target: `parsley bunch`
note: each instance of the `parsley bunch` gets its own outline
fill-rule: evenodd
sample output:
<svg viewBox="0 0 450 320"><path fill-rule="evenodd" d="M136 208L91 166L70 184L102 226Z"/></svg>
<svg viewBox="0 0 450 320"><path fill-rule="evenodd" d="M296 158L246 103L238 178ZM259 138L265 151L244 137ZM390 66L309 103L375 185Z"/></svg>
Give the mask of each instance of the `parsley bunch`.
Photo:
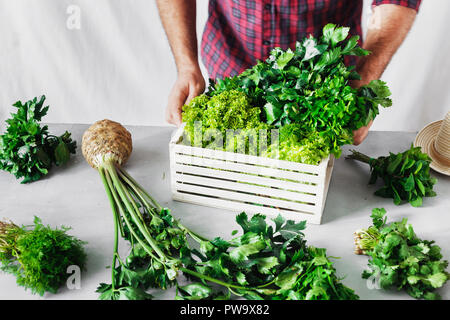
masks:
<svg viewBox="0 0 450 320"><path fill-rule="evenodd" d="M44 226L39 218L35 216L33 228L25 226L20 227L10 222L0 222L0 270L10 273L16 276L17 284L31 290L32 294L38 294L42 296L46 292L56 293L59 288L65 283L68 277L67 268L72 265L76 265L83 271L86 263L86 256L83 246L86 243L66 233L71 229L65 227L53 229L48 226Z"/></svg>
<svg viewBox="0 0 450 320"><path fill-rule="evenodd" d="M370 53L358 46L359 36L348 37L349 28L329 24L324 27L322 36L318 39L311 36L298 42L295 49L283 50L279 48L273 49L269 58L235 77L220 79L210 85L208 94L215 95L230 89L241 90L246 93L254 106L258 106L264 111L262 120L268 124L278 127L294 123L301 127L301 138L317 133L326 143L333 155L340 157L342 145L353 143L353 132L373 120L379 112L379 106L388 107L392 105L389 89L384 81L376 80L356 90L350 86L350 81L360 79L359 74L354 70L355 66L345 66L344 56L364 56Z"/></svg>
<svg viewBox="0 0 450 320"><path fill-rule="evenodd" d="M386 210L382 208L375 208L372 212L373 225L365 230L359 230L355 232L356 254L365 254L370 257L368 265L370 270L363 271L363 279L375 278L379 283L382 289L394 288L398 290L405 290L411 297L433 300L441 298L435 290L441 287L450 279L450 275L446 270L449 261L442 260L441 248L433 241L423 240L417 237L411 225L407 224L407 218L401 221L388 224L385 216Z"/></svg>
<svg viewBox="0 0 450 320"><path fill-rule="evenodd" d="M431 158L426 154L421 152L421 148L412 146L411 148L401 153L395 154L390 152L389 156L382 156L378 158L371 158L354 150L351 150L352 154L346 158L352 159L366 163L370 165L371 175L369 184L374 184L380 177L384 182L384 186L379 189L375 192L377 196L394 199L394 203L398 205L405 201L409 202L412 206L417 207L421 206L423 202L423 197L432 197L437 194L432 189L437 180L430 175L430 168Z"/></svg>
<svg viewBox="0 0 450 320"><path fill-rule="evenodd" d="M48 170L54 165L58 166L66 163L69 159L71 153L74 154L76 149L76 142L71 140L71 134L67 131L59 137L48 134L48 126L40 126L41 118L46 115L49 108L48 106L44 106L45 96L41 96L39 100L36 98L25 103L18 101L13 106L17 108L16 113L12 114L12 118L6 120L7 126L6 132L0 136L0 169L11 173L18 179L23 178L22 183L32 182L38 180L48 173Z"/></svg>

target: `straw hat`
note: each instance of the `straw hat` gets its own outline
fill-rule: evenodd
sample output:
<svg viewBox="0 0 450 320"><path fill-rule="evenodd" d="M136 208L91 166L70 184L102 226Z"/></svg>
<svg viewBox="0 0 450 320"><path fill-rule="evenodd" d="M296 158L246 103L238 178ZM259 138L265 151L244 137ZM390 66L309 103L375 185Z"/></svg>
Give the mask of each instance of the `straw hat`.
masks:
<svg viewBox="0 0 450 320"><path fill-rule="evenodd" d="M444 120L437 121L430 124L423 128L418 134L414 142L414 146L420 146L423 152L428 154L432 160L430 167L436 171L450 176L450 112L448 112Z"/></svg>

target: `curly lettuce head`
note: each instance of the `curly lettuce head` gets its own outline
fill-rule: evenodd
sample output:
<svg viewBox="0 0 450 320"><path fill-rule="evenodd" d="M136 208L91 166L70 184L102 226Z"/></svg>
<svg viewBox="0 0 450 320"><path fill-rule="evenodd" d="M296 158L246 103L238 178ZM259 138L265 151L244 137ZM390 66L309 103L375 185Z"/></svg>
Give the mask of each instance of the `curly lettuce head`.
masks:
<svg viewBox="0 0 450 320"><path fill-rule="evenodd" d="M304 163L307 164L317 165L330 154L329 144L323 136L316 131L305 134L302 131L299 124L288 124L290 125L285 125L279 128L279 139L278 150L276 143L271 144L263 155L266 157L277 158L281 160Z"/></svg>
<svg viewBox="0 0 450 320"><path fill-rule="evenodd" d="M237 90L227 90L211 97L203 94L195 98L187 105L183 106L182 120L186 123L185 131L192 140L194 136L195 126L195 122L201 122L203 134L207 129L216 129L225 136L226 131L231 129L235 130L253 128L259 127L261 123L260 118L261 110L257 107L253 107L244 92Z"/></svg>

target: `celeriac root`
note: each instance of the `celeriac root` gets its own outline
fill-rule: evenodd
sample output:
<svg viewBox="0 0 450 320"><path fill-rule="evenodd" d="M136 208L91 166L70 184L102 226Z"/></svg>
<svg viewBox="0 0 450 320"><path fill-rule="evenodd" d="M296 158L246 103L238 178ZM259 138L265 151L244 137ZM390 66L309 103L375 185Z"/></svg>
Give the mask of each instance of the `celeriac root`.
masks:
<svg viewBox="0 0 450 320"><path fill-rule="evenodd" d="M120 167L126 163L130 156L132 151L132 140L131 135L120 123L105 119L94 123L83 135L82 142L82 153L86 160L93 168L98 169L107 161L113 161L115 165Z"/></svg>

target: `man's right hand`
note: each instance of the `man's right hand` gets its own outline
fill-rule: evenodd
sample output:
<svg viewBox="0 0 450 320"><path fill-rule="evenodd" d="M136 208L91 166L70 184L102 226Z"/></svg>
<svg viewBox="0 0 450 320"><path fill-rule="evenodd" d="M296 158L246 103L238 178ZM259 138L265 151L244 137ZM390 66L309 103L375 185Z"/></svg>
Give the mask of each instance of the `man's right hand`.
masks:
<svg viewBox="0 0 450 320"><path fill-rule="evenodd" d="M183 105L187 104L195 97L203 93L205 89L205 81L200 70L190 71L180 72L173 88L172 89L168 99L168 104L166 110L166 121L179 127L182 123L182 119L181 114Z"/></svg>

